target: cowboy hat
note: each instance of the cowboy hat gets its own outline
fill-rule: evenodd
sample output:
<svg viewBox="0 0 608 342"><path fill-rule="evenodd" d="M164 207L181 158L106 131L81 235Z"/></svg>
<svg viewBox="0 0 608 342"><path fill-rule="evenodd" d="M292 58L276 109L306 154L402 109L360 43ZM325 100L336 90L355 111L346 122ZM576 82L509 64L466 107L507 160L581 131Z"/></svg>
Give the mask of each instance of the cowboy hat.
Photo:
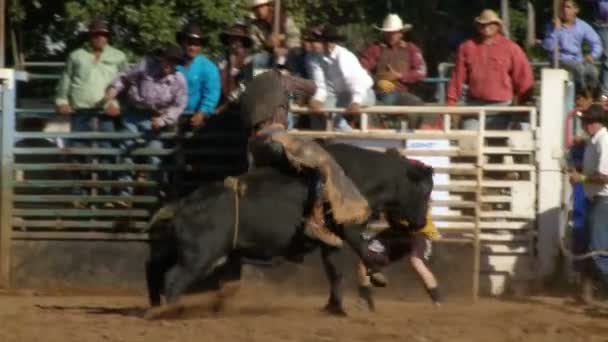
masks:
<svg viewBox="0 0 608 342"><path fill-rule="evenodd" d="M184 63L184 50L179 46L175 44L171 43L165 43L156 49L155 52L156 56L162 59L166 60L175 64L176 65Z"/></svg>
<svg viewBox="0 0 608 342"><path fill-rule="evenodd" d="M412 25L408 23L404 24L401 18L396 14L388 14L384 20L382 27L375 26L374 24L374 28L380 31L385 32L393 32L406 31L411 29Z"/></svg>
<svg viewBox="0 0 608 342"><path fill-rule="evenodd" d="M593 103L593 104L586 109L587 110L577 112L576 115L580 120L591 122L605 122L607 118L606 112L604 108L601 104L597 103Z"/></svg>
<svg viewBox="0 0 608 342"><path fill-rule="evenodd" d="M502 21L495 11L494 11L490 9L484 9L479 16L475 18L475 23L483 25L487 24L494 23L498 24L502 26L503 22Z"/></svg>
<svg viewBox="0 0 608 342"><path fill-rule="evenodd" d="M247 7L252 8L258 7L260 6L269 4L274 2L274 0L250 0L249 2L249 6Z"/></svg>
<svg viewBox="0 0 608 342"><path fill-rule="evenodd" d="M346 36L339 34L339 33L336 27L332 25L327 25L321 29L320 35L314 35L313 40L326 42L330 42L334 43L337 42L342 42L346 40Z"/></svg>
<svg viewBox="0 0 608 342"><path fill-rule="evenodd" d="M88 27L87 33L90 34L104 34L109 36L111 33L107 24L104 20L98 19L96 19L91 22Z"/></svg>
<svg viewBox="0 0 608 342"><path fill-rule="evenodd" d="M195 23L188 23L183 27L181 31L176 34L176 41L181 44L184 39L191 39L200 41L201 44L205 44L208 38L203 32L199 25Z"/></svg>
<svg viewBox="0 0 608 342"><path fill-rule="evenodd" d="M322 27L320 26L312 26L303 31L301 38L304 41L314 41L319 39L319 38L322 34Z"/></svg>
<svg viewBox="0 0 608 342"><path fill-rule="evenodd" d="M248 27L244 24L236 23L231 26L228 30L220 34L220 40L224 45L228 45L230 38L239 38L243 42L243 46L250 49L253 45L253 41L249 33Z"/></svg>

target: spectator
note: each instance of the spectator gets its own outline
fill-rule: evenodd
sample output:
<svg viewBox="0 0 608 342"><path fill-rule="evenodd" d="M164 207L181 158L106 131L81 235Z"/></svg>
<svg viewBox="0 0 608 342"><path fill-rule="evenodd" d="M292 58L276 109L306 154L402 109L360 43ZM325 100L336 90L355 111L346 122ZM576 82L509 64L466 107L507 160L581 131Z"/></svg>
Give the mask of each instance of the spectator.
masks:
<svg viewBox="0 0 608 342"><path fill-rule="evenodd" d="M525 102L532 94L534 82L532 68L523 50L514 42L502 35L502 21L493 10L485 9L475 20L478 34L476 38L467 40L460 45L451 79L448 85L447 104L452 106L457 104L462 96L464 85L468 85L466 104L476 106L489 106L510 105L516 95L520 102ZM511 123L511 115L506 114L488 115L486 122L486 129L507 129ZM478 117L465 118L462 123L462 129L478 129Z"/></svg>
<svg viewBox="0 0 608 342"><path fill-rule="evenodd" d="M601 93L604 97L604 100L608 99L608 0L585 0L588 2L592 3L594 8L594 15L595 19L594 23L595 29L599 36L602 42L603 50L603 59L601 69L601 76L600 89Z"/></svg>
<svg viewBox="0 0 608 342"><path fill-rule="evenodd" d="M608 221L608 132L605 126L607 116L601 104L593 104L579 116L582 122L583 128L590 137L584 151L582 173L570 169L570 180L572 184L581 183L583 184L585 194L588 200L586 218L587 231L590 235L589 250L608 250L608 231L607 227ZM602 256L593 256L594 269L605 285L608 286L608 257Z"/></svg>
<svg viewBox="0 0 608 342"><path fill-rule="evenodd" d="M108 103L125 91L125 102L121 109L111 105L106 107L107 115L118 118L124 131L143 134L147 147L152 148L162 148L162 143L158 138L159 132L174 125L186 107L188 102L186 80L181 73L176 72L176 67L184 62L184 53L180 47L172 44L166 44L151 55L147 56L140 62L115 79L107 89L103 102ZM126 140L121 147L127 152L136 146L136 140ZM160 165L160 157L150 157L149 162L154 165ZM125 174L120 179L124 181L132 181L131 174ZM132 189L124 189L120 195L126 196L132 194ZM118 201L119 206L130 206L125 201ZM131 162L130 158L125 158L125 162Z"/></svg>
<svg viewBox="0 0 608 342"><path fill-rule="evenodd" d="M283 7L279 14L275 12L275 0L250 0L250 8L253 12L255 16L251 29L255 52L254 59L254 69L266 69L276 65L285 65L287 62L288 55L292 49L299 49L301 45L300 38L300 31L291 17L287 15ZM275 19L275 15L279 15L279 27L274 30Z"/></svg>
<svg viewBox="0 0 608 342"><path fill-rule="evenodd" d="M401 18L395 14L389 14L385 19L382 27L376 27L382 34L382 40L372 44L363 51L360 59L362 66L374 77L376 94L379 102L385 105L421 106L425 103L417 96L409 92L409 86L424 79L427 74L427 66L420 50L414 43L403 41L404 33L411 29L412 25L403 23ZM415 118L409 123L411 127L420 127L424 121L425 116ZM426 116L426 118L433 120L432 116Z"/></svg>
<svg viewBox="0 0 608 342"><path fill-rule="evenodd" d="M246 25L239 23L235 23L228 31L221 33L220 38L225 48L226 54L224 59L219 64L221 76L222 96L220 105L218 109L218 113L224 112L233 104L237 103L242 93L245 89L245 83L253 78L253 58L251 54L251 49L253 46L253 42Z"/></svg>
<svg viewBox="0 0 608 342"><path fill-rule="evenodd" d="M302 48L293 53L287 61L288 63L287 68L290 72L292 74L298 77L309 79L307 67L308 59L316 53L313 46L314 36L313 32L320 34L321 26L313 26L303 31L301 38L302 44Z"/></svg>
<svg viewBox="0 0 608 342"><path fill-rule="evenodd" d="M108 25L103 20L95 20L89 25L87 33L88 42L84 46L73 51L68 58L65 69L58 84L55 101L57 114L70 115L71 132L89 132L93 131L110 132L115 131L114 118L103 114L101 102L106 88L119 73L127 67L127 59L125 54L111 46L109 42L111 35ZM82 148L91 147L91 140L73 140L68 142L70 148ZM98 141L97 146L101 148L112 148L110 141ZM72 162L82 163L86 161L84 157L71 157ZM74 188L74 195L84 195L84 188ZM109 179L110 175L106 173L100 173L101 179ZM78 172L74 177L84 179L86 175ZM101 194L107 194L110 189L101 189ZM100 158L100 163L108 162L108 159ZM81 207L83 203L75 202L75 207Z"/></svg>
<svg viewBox="0 0 608 342"><path fill-rule="evenodd" d="M585 90L588 89L593 92L597 89L599 82L599 76L598 71L593 63L601 57L602 53L602 44L600 38L590 25L577 17L580 8L575 0L565 0L561 2L561 7L560 17L553 20L553 23L548 25L543 43L543 47L552 57L557 43L558 45L560 66L569 71L573 76L577 88ZM591 50L589 54L583 55L583 43L589 43Z"/></svg>
<svg viewBox="0 0 608 342"><path fill-rule="evenodd" d="M345 37L339 34L335 27L327 24L319 35L315 35L314 40L323 44L323 54L314 55L309 61L309 72L317 87L317 91L309 103L311 110L317 113L323 113L323 108L347 107L347 112L354 114L361 114L361 107L375 105L375 96L373 90L373 80L362 66L356 56L349 50L337 43L345 41ZM353 130L342 115L334 115L334 124L337 129L345 131ZM325 127L324 121L317 118L312 118L311 125L313 129L321 129Z"/></svg>
<svg viewBox="0 0 608 342"><path fill-rule="evenodd" d="M214 114L219 101L221 90L221 82L218 67L201 53L203 45L206 43L207 39L203 34L198 24L190 23L177 33L177 42L181 45L185 52L185 64L177 66L177 70L181 72L185 77L187 81L188 95L188 104L185 110L193 113L190 123L195 128L201 127L205 122L205 118Z"/></svg>

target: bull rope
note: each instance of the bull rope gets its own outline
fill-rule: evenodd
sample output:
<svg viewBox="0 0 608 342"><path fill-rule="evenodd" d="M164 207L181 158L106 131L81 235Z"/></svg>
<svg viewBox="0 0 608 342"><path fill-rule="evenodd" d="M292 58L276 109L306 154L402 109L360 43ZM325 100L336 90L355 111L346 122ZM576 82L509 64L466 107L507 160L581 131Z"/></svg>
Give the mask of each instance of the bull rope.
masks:
<svg viewBox="0 0 608 342"><path fill-rule="evenodd" d="M244 184L240 184L238 177L227 177L224 181L224 185L228 188L233 191L234 195L235 211L235 222L233 232L232 248L236 248L239 233L240 219L240 207L239 198L244 194L245 188Z"/></svg>

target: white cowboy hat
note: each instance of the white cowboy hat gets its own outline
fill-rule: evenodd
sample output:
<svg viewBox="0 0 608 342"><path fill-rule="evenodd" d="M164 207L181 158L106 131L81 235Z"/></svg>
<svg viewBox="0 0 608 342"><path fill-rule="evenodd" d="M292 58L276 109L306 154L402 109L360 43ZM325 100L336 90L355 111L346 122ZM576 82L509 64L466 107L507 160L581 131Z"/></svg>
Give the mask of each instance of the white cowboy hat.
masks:
<svg viewBox="0 0 608 342"><path fill-rule="evenodd" d="M404 24L401 18L396 14L390 14L384 19L382 27L374 26L377 30L384 32L392 32L405 31L411 29L412 25L408 23Z"/></svg>
<svg viewBox="0 0 608 342"><path fill-rule="evenodd" d="M252 8L253 8L264 5L274 2L274 0L250 0L249 3L249 7Z"/></svg>

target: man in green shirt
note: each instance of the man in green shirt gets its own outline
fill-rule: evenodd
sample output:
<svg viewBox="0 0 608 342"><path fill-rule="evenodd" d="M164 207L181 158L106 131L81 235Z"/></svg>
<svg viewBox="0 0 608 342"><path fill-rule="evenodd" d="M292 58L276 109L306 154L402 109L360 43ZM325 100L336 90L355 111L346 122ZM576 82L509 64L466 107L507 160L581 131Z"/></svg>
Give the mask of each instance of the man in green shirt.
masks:
<svg viewBox="0 0 608 342"><path fill-rule="evenodd" d="M57 113L70 116L71 126L71 132L89 132L93 131L110 132L115 131L115 121L112 117L105 115L102 106L102 101L107 87L116 76L128 66L127 59L125 54L109 45L110 31L108 26L104 21L96 20L90 24L87 32L88 42L82 47L74 51L69 55L64 72L58 84L55 102ZM85 148L90 147L90 140L71 140L68 145L73 148ZM112 148L111 143L107 141L99 141L97 146L103 148ZM83 195L82 189L75 189L75 194ZM84 162L83 158L74 158L73 162ZM108 194L110 189L101 189L102 194ZM109 175L101 175L102 178L108 179ZM117 108L117 103L108 104Z"/></svg>

